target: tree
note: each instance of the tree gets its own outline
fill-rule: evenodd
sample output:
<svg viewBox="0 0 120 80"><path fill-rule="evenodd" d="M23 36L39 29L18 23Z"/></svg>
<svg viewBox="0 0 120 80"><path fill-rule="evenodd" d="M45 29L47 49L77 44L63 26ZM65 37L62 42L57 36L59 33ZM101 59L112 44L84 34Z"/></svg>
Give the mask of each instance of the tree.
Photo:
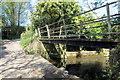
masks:
<svg viewBox="0 0 120 80"><path fill-rule="evenodd" d="M42 26L46 24L51 24L60 20L65 19L66 24L68 24L72 23L72 17L76 15L79 15L80 13L80 9L78 5L77 6L75 2L39 2L36 6L36 11L35 11L31 14L33 14L32 20L32 24L33 23L35 27ZM57 24L54 26L58 26L61 24Z"/></svg>
<svg viewBox="0 0 120 80"><path fill-rule="evenodd" d="M24 27L21 26L21 24L25 22L26 19L28 19L26 13L25 15L26 10L28 10L30 6L29 5L28 7L29 3L17 2L4 2L0 4L2 5L0 6L2 6L0 10L1 11L1 15L0 18L2 19L0 24L2 24L1 28L2 27L3 28L2 31L3 38L7 38L11 39L12 38L19 37L20 34L22 34L20 33L24 31Z"/></svg>
<svg viewBox="0 0 120 80"><path fill-rule="evenodd" d="M2 3L2 14L4 15L4 19L9 19L8 20L9 22L12 28L13 27L15 26L15 20L16 22L14 15L15 17L15 8L14 7L15 3L11 2L6 2L8 3ZM5 6L5 4L6 4L6 5ZM6 20L6 21L7 21L7 20Z"/></svg>
<svg viewBox="0 0 120 80"><path fill-rule="evenodd" d="M28 4L30 3L16 2L17 3L13 2L4 2L6 3L2 3L2 9L1 10L2 14L2 18L4 26L8 26L9 25L10 26L14 28L16 26L18 26L19 27L21 23L23 23L27 16L26 16L24 12L28 9ZM6 25L7 23L8 25Z"/></svg>

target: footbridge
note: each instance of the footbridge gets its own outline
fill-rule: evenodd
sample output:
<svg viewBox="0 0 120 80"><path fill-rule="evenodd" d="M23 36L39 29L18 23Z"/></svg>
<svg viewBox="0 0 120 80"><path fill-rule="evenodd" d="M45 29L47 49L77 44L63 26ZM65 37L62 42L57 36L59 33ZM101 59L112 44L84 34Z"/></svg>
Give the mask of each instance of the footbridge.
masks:
<svg viewBox="0 0 120 80"><path fill-rule="evenodd" d="M106 13L107 15L103 17L100 17L95 19L91 19L86 21L82 21L82 19L79 23L67 24L66 20L68 19L62 19L54 23L43 26L36 29L36 32L40 34L38 34L40 39L38 39L44 43L50 43L63 44L77 46L93 47L102 48L111 48L115 47L120 44L118 43L120 42L118 38L120 38L120 15L119 13L111 15L110 6L117 3L117 1L110 3L97 8L92 9L88 11L86 11L80 14L81 15L85 16L85 14L89 13L93 13L94 11L99 9L104 8L106 9ZM97 23L101 25L100 26L96 26ZM78 16L80 15L77 15L74 17Z"/></svg>

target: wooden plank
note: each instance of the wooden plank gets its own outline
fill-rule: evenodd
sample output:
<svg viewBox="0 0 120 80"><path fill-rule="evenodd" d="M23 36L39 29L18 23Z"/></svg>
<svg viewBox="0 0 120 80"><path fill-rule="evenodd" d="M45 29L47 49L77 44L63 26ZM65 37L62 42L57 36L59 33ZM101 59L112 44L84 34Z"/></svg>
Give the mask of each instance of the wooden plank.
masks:
<svg viewBox="0 0 120 80"><path fill-rule="evenodd" d="M35 31L35 35L38 36L38 32L36 28Z"/></svg>
<svg viewBox="0 0 120 80"><path fill-rule="evenodd" d="M109 32L105 33L95 33L83 34L71 34L67 35L67 36L67 37L76 37L83 36L99 36L112 34L110 35L116 35L120 34L120 32L113 32L107 33ZM53 38L56 37L57 38L62 37L66 37L65 35L53 35L49 37ZM46 36L41 36L44 37L48 37Z"/></svg>
<svg viewBox="0 0 120 80"><path fill-rule="evenodd" d="M46 26L48 38L50 38L50 32L47 24Z"/></svg>
<svg viewBox="0 0 120 80"><path fill-rule="evenodd" d="M113 40L106 39L108 40L102 39L45 39L47 40L43 39L44 40L41 39L39 40L45 43L51 43L64 44L69 45L80 46L93 47L105 48L109 48L116 47L117 46L119 42L116 42Z"/></svg>
<svg viewBox="0 0 120 80"><path fill-rule="evenodd" d="M50 31L55 31L60 30L60 27L55 27L57 28L50 29Z"/></svg>
<svg viewBox="0 0 120 80"><path fill-rule="evenodd" d="M42 33L46 33L48 31L42 31L44 32L40 32Z"/></svg>
<svg viewBox="0 0 120 80"><path fill-rule="evenodd" d="M99 22L107 21L109 19L100 19L102 20L95 21L91 21L87 23L83 23L83 25L94 23ZM120 19L120 17L114 17L112 18L108 18L111 19Z"/></svg>
<svg viewBox="0 0 120 80"><path fill-rule="evenodd" d="M108 4L104 5L100 7L89 10L82 13L80 14L84 14L95 10L105 7L105 6L113 4L118 2L119 1L115 1L113 2L112 2Z"/></svg>
<svg viewBox="0 0 120 80"><path fill-rule="evenodd" d="M41 35L40 28L38 28L38 32L40 39L41 37Z"/></svg>
<svg viewBox="0 0 120 80"><path fill-rule="evenodd" d="M71 30L67 30L67 32L72 32L79 29L73 29Z"/></svg>
<svg viewBox="0 0 120 80"><path fill-rule="evenodd" d="M105 17L97 18L98 19L93 19L85 21L83 22L89 22L102 20L103 19L108 17L106 15ZM113 14L115 15L110 15L111 19L113 18L111 17L118 16L120 15L120 14Z"/></svg>
<svg viewBox="0 0 120 80"><path fill-rule="evenodd" d="M61 31L55 31L57 32L52 32L51 34L59 33Z"/></svg>
<svg viewBox="0 0 120 80"><path fill-rule="evenodd" d="M107 25L100 25L102 26L98 26L86 28L83 29L95 28L105 27ZM120 23L115 23L117 24L111 24L111 26L120 25Z"/></svg>
<svg viewBox="0 0 120 80"><path fill-rule="evenodd" d="M107 14L107 18L108 26L109 38L111 38L110 31L111 33L111 28L110 17L110 13L109 4L107 2L106 6Z"/></svg>
<svg viewBox="0 0 120 80"><path fill-rule="evenodd" d="M41 27L39 28L42 29L46 28L46 26L45 26Z"/></svg>

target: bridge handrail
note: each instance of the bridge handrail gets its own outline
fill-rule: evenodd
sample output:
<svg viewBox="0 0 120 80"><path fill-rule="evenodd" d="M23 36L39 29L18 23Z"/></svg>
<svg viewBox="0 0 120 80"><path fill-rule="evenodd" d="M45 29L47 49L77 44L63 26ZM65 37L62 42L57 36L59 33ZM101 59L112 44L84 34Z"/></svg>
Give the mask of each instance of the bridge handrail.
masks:
<svg viewBox="0 0 120 80"><path fill-rule="evenodd" d="M107 33L96 33L84 34L71 34L67 35L68 36L66 37L73 37L84 36L90 36L99 35L97 36L104 35L109 35L108 31ZM59 35L61 36L55 35L51 36L52 37L65 37L67 36L65 35ZM113 32L109 33L113 35L114 34L120 34L120 32ZM42 37L46 37L48 36L44 36Z"/></svg>
<svg viewBox="0 0 120 80"><path fill-rule="evenodd" d="M60 20L51 24L47 25L49 26L53 25L59 22L62 22L63 20L64 19ZM41 29L46 28L46 24L45 26L39 28Z"/></svg>
<svg viewBox="0 0 120 80"><path fill-rule="evenodd" d="M117 1L113 1L115 2L107 3L107 4L97 8L94 8L90 10L84 12L79 15L83 14L93 11L106 6L109 5L119 2ZM61 20L60 20L51 24L48 24L48 26L50 26L62 21L63 21L63 19ZM46 27L44 26L39 28L41 28L41 29ZM78 14L77 16L79 16ZM76 17L75 15L74 17ZM64 20L65 20L66 19L64 19Z"/></svg>
<svg viewBox="0 0 120 80"><path fill-rule="evenodd" d="M107 16L105 16L100 18L94 19L93 19L85 21L83 22L87 22L97 20L105 18L107 18ZM115 15L110 15L110 17L112 17L120 15L120 14L113 14Z"/></svg>
<svg viewBox="0 0 120 80"><path fill-rule="evenodd" d="M101 18L97 18L102 20L99 20L97 21L97 20L98 19L94 19L86 21L83 22L87 22L90 21L88 22L90 23L85 23L81 24L84 25L93 23L98 22L105 21L108 19L104 19L102 18L107 18L105 17ZM69 24L71 25L66 25L62 28L68 29L66 28L76 28L74 26L80 26L80 24L77 25L73 24ZM120 14L115 14L110 16L112 17L109 19L119 19L120 17L114 17L112 16L120 15ZM49 30L51 31L55 30L53 31L58 30L61 28L59 27L52 29ZM46 26L41 28L40 29L46 28ZM47 32L48 31L45 31L41 33ZM94 21L92 20L96 20L96 21ZM73 26L69 26L72 25L73 25ZM98 27L93 27L96 28Z"/></svg>
<svg viewBox="0 0 120 80"><path fill-rule="evenodd" d="M45 33L49 34L49 37L53 37L56 36L54 37L60 37L62 36L66 37L64 36L68 37L71 35L67 35L67 32L72 32L76 30L78 29L74 29L70 30L70 28L77 28L75 27L82 26L87 25L93 23L107 21L108 23L109 28L108 26L108 32L106 33L96 33L94 34L98 34L102 35L100 34L108 35L109 32L109 35L112 34L111 29L110 31L111 27L111 26L115 25L119 25L120 23L116 24L111 24L110 21L112 19L119 19L120 17L115 17L119 15L120 15L120 14L118 14L110 15L109 9L109 5L113 4L118 2L119 1L115 1L111 3L107 3L107 4L100 7L89 10L82 13L80 15L87 13L92 11L106 6L107 8L107 16L95 19L88 20L83 22L83 21L79 24L73 24L65 25L65 20L67 19L62 19L58 21L51 24L46 25L42 27L40 27L40 29L42 32L41 31L42 34ZM53 28L50 27L51 26L57 24L55 23L60 23L58 22L63 22L63 25L59 27ZM103 27L106 25L101 25L103 26L99 26L89 27L90 28L96 28ZM78 36L79 34L80 35L91 35L91 33L89 34L83 34L79 33L78 35L77 34L73 34L76 35ZM54 36L51 35L52 34L57 34L55 33L59 33L59 36L52 35ZM48 30L46 31L42 31L42 29ZM66 35L62 35L61 32L65 34ZM89 29L85 27L84 29ZM116 35L118 33L117 31ZM44 37L46 36L41 36ZM75 15L74 17L76 17ZM82 27L78 27L80 28ZM92 35L94 35L93 33ZM49 26L49 29L48 27ZM72 38L72 35L71 36Z"/></svg>
<svg viewBox="0 0 120 80"><path fill-rule="evenodd" d="M113 4L119 2L117 1L113 1L115 2L108 3L100 7L94 8L90 10L86 11L80 14L84 14L98 9L105 7L105 6Z"/></svg>
<svg viewBox="0 0 120 80"><path fill-rule="evenodd" d="M75 28L75 26L81 26L79 24L74 26L68 26L70 27L66 26L68 27L63 27L64 30L64 28L68 29L66 28ZM90 28L98 28L106 26L106 24L104 25L99 26L89 27ZM61 32L59 31L54 31L56 32L52 32L49 34L53 34ZM111 26L120 25L120 23L116 23L118 24L111 24ZM68 31L66 32L71 31L71 32L78 29L73 29L71 30L66 30ZM47 33L47 31L43 31L40 33ZM56 30L60 30L60 27L56 28L58 29L54 29ZM89 29L85 27L84 29ZM62 30L62 32L64 32L66 31ZM53 29L49 31L55 30Z"/></svg>
<svg viewBox="0 0 120 80"><path fill-rule="evenodd" d="M102 19L102 20L90 22L91 23L83 23L83 25L90 24L92 23L105 21L108 19ZM113 18L109 18L112 19L119 19L120 17L115 17Z"/></svg>

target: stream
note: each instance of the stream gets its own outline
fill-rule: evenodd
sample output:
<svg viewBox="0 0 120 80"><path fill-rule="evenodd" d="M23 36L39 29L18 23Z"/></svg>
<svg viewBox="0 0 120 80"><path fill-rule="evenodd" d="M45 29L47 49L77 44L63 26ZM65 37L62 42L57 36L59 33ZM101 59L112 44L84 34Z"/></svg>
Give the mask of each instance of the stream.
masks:
<svg viewBox="0 0 120 80"><path fill-rule="evenodd" d="M96 55L92 56L85 56L80 58L76 58L70 57L67 59L59 59L51 60L50 62L54 64L56 67L61 68L59 67L63 67L70 73L68 74L75 75L82 78L86 80L108 80L106 79L105 79L101 76L105 73L104 70L106 67L109 67L109 62L108 64L109 57L106 57L102 55Z"/></svg>

